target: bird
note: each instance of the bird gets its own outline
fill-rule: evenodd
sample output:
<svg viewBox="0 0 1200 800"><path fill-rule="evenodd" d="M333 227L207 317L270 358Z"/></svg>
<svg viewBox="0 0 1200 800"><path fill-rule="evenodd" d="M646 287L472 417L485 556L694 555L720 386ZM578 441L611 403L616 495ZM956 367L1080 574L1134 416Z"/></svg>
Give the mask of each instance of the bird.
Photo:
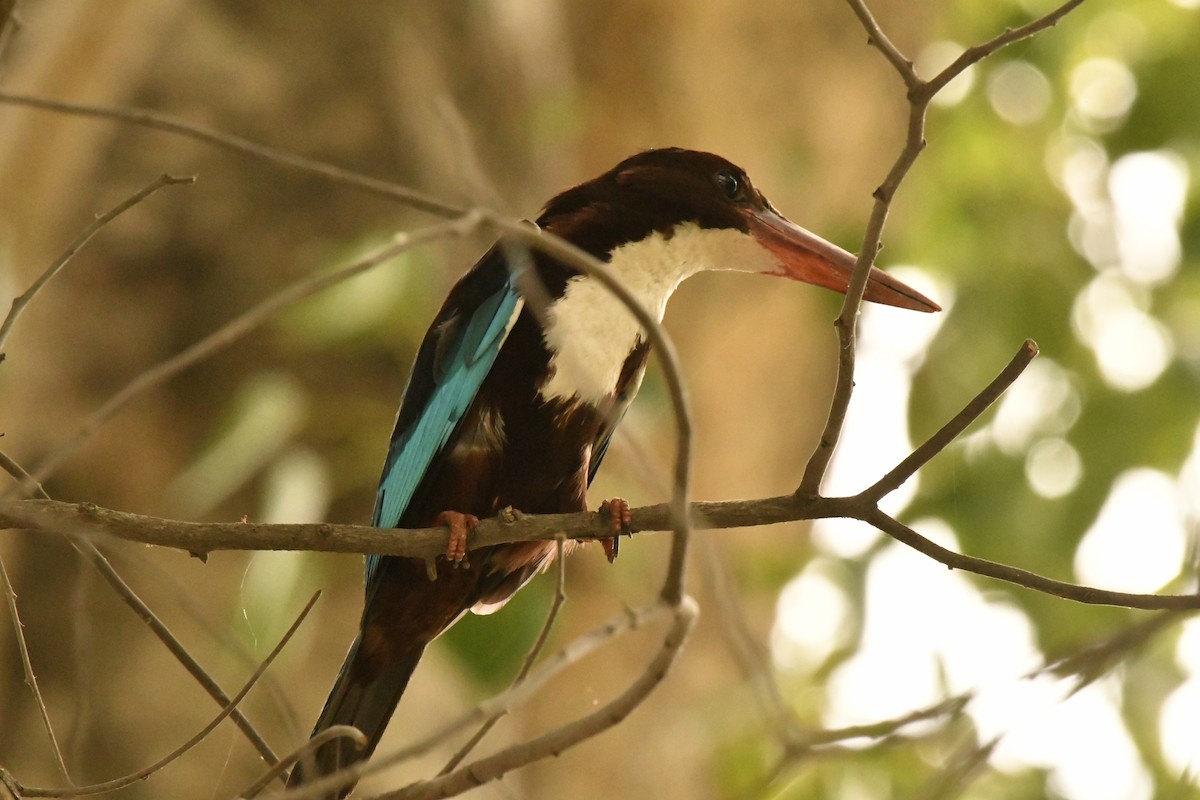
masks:
<svg viewBox="0 0 1200 800"><path fill-rule="evenodd" d="M605 455L613 431L641 384L649 351L646 333L627 307L591 275L542 252L527 252L520 259L500 240L452 287L418 350L399 408L376 495L372 524L381 528L449 527L448 551L431 566L419 558L368 556L366 565L364 606L360 626L313 731L313 736L334 725L353 725L367 737L360 749L342 737L324 743L294 767L287 785L300 786L371 757L426 646L465 613L492 614L556 556L555 542L519 542L466 552L467 535L477 522L509 506L531 514L587 511L587 491ZM710 269L776 275L845 293L856 257L784 218L752 183L744 170L718 155L694 150L666 148L640 151L594 179L564 190L547 203L534 224L601 260L655 318L661 320L670 295L685 278ZM937 303L873 266L865 291L865 300L925 312L939 311ZM616 555L617 534L629 529L629 505L616 497L600 505L612 521L613 537L604 544L610 562ZM538 299L521 290L522 266L537 275ZM349 783L326 796L339 799L352 791Z"/></svg>

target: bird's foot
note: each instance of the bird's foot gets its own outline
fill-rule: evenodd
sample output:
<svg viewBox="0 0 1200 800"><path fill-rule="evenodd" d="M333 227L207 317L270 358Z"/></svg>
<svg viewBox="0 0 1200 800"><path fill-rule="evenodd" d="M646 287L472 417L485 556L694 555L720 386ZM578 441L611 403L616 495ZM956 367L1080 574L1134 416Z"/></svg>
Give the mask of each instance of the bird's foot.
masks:
<svg viewBox="0 0 1200 800"><path fill-rule="evenodd" d="M628 536L632 535L631 527L632 519L628 502L620 498L613 498L602 503L599 510L602 516L607 515L613 536L609 538L600 539L608 562L612 563L616 560L619 549L619 536L624 535Z"/></svg>
<svg viewBox="0 0 1200 800"><path fill-rule="evenodd" d="M443 511L437 516L435 523L449 527L450 532L447 546L446 559L455 565L465 567L470 566L466 560L467 550L467 541L469 534L473 531L479 520L476 516L453 511Z"/></svg>

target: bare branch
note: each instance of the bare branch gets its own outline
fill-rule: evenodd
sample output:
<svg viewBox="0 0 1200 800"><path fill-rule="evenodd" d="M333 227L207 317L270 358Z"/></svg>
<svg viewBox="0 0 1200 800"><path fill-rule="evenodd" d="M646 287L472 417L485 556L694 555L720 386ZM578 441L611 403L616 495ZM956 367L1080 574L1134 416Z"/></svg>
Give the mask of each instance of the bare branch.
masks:
<svg viewBox="0 0 1200 800"><path fill-rule="evenodd" d="M803 495L817 495L841 434L853 389L856 342L856 323L870 269L881 246L882 236L892 200L901 183L925 147L925 124L929 103L944 86L966 68L1003 47L1052 26L1084 0L1070 0L1051 12L1022 27L1008 31L980 45L970 48L931 81L920 81L910 63L888 39L862 0L847 0L868 34L870 44L878 48L902 77L908 87L909 113L905 144L883 182L874 192L874 203L864 236L857 263L835 326L839 339L838 375L827 421L817 448L811 456L797 492Z"/></svg>
<svg viewBox="0 0 1200 800"><path fill-rule="evenodd" d="M951 443L1006 391L1038 354L1037 344L1028 338L1004 370L946 424L881 479L861 494L865 497L877 501L899 487L921 468Z"/></svg>
<svg viewBox="0 0 1200 800"><path fill-rule="evenodd" d="M27 492L31 481L43 481L50 475L84 443L90 439L105 422L142 394L161 385L197 362L230 345L265 323L268 319L329 287L375 267L408 250L449 235L464 235L479 224L481 217L477 212L469 212L461 217L426 227L409 234L399 234L392 244L351 265L303 279L272 295L190 347L139 375L88 416L76 431L61 443L34 468L31 478L20 483L20 491Z"/></svg>
<svg viewBox="0 0 1200 800"><path fill-rule="evenodd" d="M167 132L280 166L321 177L335 184L349 187L401 202L410 207L446 218L454 218L466 213L467 209L448 204L412 189L256 143L243 138L205 128L162 113L147 110L106 107L70 103L16 93L0 92L0 102L59 113L109 120Z"/></svg>
<svg viewBox="0 0 1200 800"><path fill-rule="evenodd" d="M951 568L997 579L1061 598L1092 605L1105 605L1147 610L1186 609L1200 609L1200 594L1174 595L1139 594L1105 590L1073 584L1049 578L1018 568L954 552L932 542L878 509L873 509L863 517L859 517L898 541Z"/></svg>
<svg viewBox="0 0 1200 800"><path fill-rule="evenodd" d="M967 68L988 57L1004 47L1033 36L1042 31L1055 26L1063 17L1082 4L1085 0L1069 0L1045 15L1017 28L1009 29L986 42L970 47L937 75L916 90L918 95L927 99L931 98Z"/></svg>
<svg viewBox="0 0 1200 800"><path fill-rule="evenodd" d="M3 357L4 346L13 326L24 309L44 286L59 273L77 252L97 233L127 210L137 205L161 188L176 185L189 185L195 182L195 177L175 177L163 174L105 213L95 218L52 264L41 274L27 290L12 301L10 310L0 327L0 361Z"/></svg>
<svg viewBox="0 0 1200 800"><path fill-rule="evenodd" d="M283 778L285 770L290 766L304 759L328 741L344 738L349 739L359 747L365 747L367 740L364 734L358 729L349 725L334 725L321 731L304 742L301 746L272 766L249 787L238 795L239 798L252 798L267 787L272 781Z"/></svg>
<svg viewBox="0 0 1200 800"><path fill-rule="evenodd" d="M321 593L317 591L311 598L278 643L266 657L237 694L222 708L221 712L191 738L154 764L118 779L81 787L55 788L23 787L20 794L24 797L75 797L106 793L120 789L147 778L170 764L200 742L225 719L230 716L236 707L249 692L296 632L315 604Z"/></svg>
<svg viewBox="0 0 1200 800"><path fill-rule="evenodd" d="M4 591L25 676L25 681L33 694L37 708L51 745L57 767L67 783L73 785L73 781L68 770L52 725L44 698L40 690L30 657L17 604L17 597L10 580L3 559L0 557L0 587Z"/></svg>
<svg viewBox="0 0 1200 800"><path fill-rule="evenodd" d="M849 5L868 34L868 44L878 49L894 68L910 91L919 85L921 81L914 68L912 60L904 56L886 35L863 0L848 0Z"/></svg>
<svg viewBox="0 0 1200 800"><path fill-rule="evenodd" d="M447 531L443 528L403 530L323 523L313 524L200 523L175 522L83 505L31 500L0 503L0 527L27 530L65 530L81 535L111 534L127 540L199 552L218 550L276 549L366 553L424 558L445 554ZM876 508L873 501L863 496L802 498L793 495L752 500L696 503L691 510L702 529L721 529L836 517L862 520L947 566L1083 603L1143 609L1200 609L1200 594L1163 595L1116 592L1054 580L1028 571L945 550ZM525 515L510 510L499 518L480 521L470 541L470 549L518 541L552 540L561 535L571 539L600 539L611 536L611 529L596 511L565 514ZM632 509L633 532L671 531L674 519L669 503Z"/></svg>

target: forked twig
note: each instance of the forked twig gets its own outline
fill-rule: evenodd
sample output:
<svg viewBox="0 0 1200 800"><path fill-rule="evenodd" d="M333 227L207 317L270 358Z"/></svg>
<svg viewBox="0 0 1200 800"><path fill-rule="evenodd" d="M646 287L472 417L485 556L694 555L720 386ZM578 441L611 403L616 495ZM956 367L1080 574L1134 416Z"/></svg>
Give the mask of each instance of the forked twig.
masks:
<svg viewBox="0 0 1200 800"><path fill-rule="evenodd" d="M2 359L4 347L12 328L24 309L44 286L58 274L81 248L106 226L126 211L135 206L160 189L168 186L179 185L186 185L194 183L195 177L175 177L163 174L105 213L95 218L63 252L30 286L25 292L13 299L10 310L0 326L0 359Z"/></svg>
<svg viewBox="0 0 1200 800"><path fill-rule="evenodd" d="M1006 46L1031 36L1055 24L1084 0L1069 0L1048 14L968 49L932 79L923 82L916 74L911 60L904 56L883 32L863 0L846 0L868 34L868 42L880 51L900 76L908 89L909 113L905 144L884 180L873 194L874 202L852 278L835 325L839 339L838 375L829 413L820 441L809 460L797 493L809 496L817 495L841 434L853 389L856 354L856 324L870 269L881 246L882 235L894 195L925 146L925 128L927 111L932 98L952 80L969 67Z"/></svg>

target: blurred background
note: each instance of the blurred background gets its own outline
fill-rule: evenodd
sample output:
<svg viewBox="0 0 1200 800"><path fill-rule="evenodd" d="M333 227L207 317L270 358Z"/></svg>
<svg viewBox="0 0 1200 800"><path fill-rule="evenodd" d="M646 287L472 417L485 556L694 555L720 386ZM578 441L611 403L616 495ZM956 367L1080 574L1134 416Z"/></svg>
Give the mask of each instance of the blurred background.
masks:
<svg viewBox="0 0 1200 800"><path fill-rule="evenodd" d="M855 404L826 492L861 490L954 414L1030 336L1043 354L991 414L888 501L887 508L944 545L1067 580L1132 591L1192 591L1200 495L1200 225L1191 175L1200 165L1200 11L1196 0L1090 0L1054 29L991 58L948 87L930 117L929 146L895 201L879 262L940 300L943 315L866 311ZM743 166L786 216L856 251L876 187L900 149L907 115L902 86L843 3L505 0L336 3L23 0L20 29L0 57L0 88L76 102L146 108L462 202L532 217L549 196L642 148L673 145L712 150ZM1096 681L1029 673L1148 621L1148 613L1086 607L948 571L856 524L806 523L698 535L690 582L703 616L673 674L633 716L596 740L474 792L479 798L1170 798L1200 797L1200 622L1175 618L1109 659L1084 659ZM0 369L3 450L30 468L125 383L293 281L356 258L431 219L400 205L164 133L0 105L0 295L19 295L89 222L162 172L197 175L194 187L165 189L105 229L36 300L15 328ZM54 498L179 519L366 523L401 388L416 347L449 285L489 244L479 239L427 246L307 302L125 409L46 483ZM836 297L808 288L720 273L686 283L666 314L690 384L696 419L695 494L704 500L761 497L793 491L818 436L834 375ZM216 706L67 544L48 534L0 536L37 674L76 783L114 778L160 758L214 715ZM317 588L325 596L243 709L282 754L307 735L358 622L362 559L321 554L217 553L204 562L173 552L102 542L113 563L232 694ZM507 684L541 623L554 585L547 575L492 618L468 618L430 649L379 751L399 748ZM927 77L966 47L1051 9L1045 0L927 3L876 0L870 5L892 39ZM656 594L667 538L643 535L624 545L614 568L591 546L568 559L566 604L552 639L558 645ZM612 697L647 661L658 630L629 637L570 670L491 734L482 751L533 736ZM661 378L653 369L592 492L641 504L665 500L673 430ZM882 744L861 738L828 755L786 755L762 696L745 674L746 634L761 647L797 724L814 729L884 721L970 691L965 714L908 727ZM260 762L227 722L193 752L119 797L231 798L258 775ZM0 627L0 763L28 785L60 785L7 619ZM361 785L364 794L435 773L456 746L452 744ZM966 780L953 777L988 742L998 743Z"/></svg>

